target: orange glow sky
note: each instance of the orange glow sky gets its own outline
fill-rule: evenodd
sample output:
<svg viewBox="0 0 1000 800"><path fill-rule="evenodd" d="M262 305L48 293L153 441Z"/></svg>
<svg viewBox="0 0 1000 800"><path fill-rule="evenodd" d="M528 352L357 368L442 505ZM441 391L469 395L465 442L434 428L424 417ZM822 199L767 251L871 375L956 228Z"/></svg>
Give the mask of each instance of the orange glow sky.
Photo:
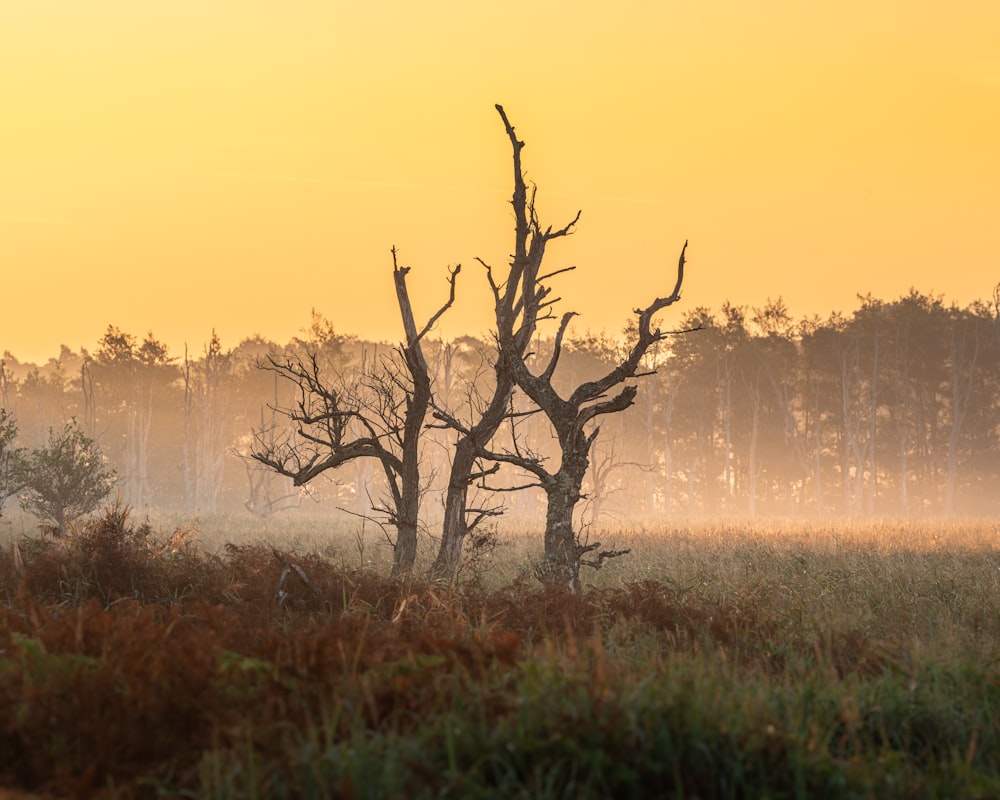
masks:
<svg viewBox="0 0 1000 800"><path fill-rule="evenodd" d="M488 329L489 306L476 256L500 266L511 248L510 150L493 103L503 103L523 140L527 176L538 184L542 220L561 225L582 209L577 235L550 248L550 266L578 265L558 286L568 308L583 312L576 328L619 330L634 307L668 291L679 246L691 239L684 309L730 301L753 306L781 294L796 316L855 308L857 292L893 300L912 286L964 304L989 297L1000 276L1000 4L995 0L834 2L715 0L531 2L276 0L7 0L0 5L0 347L24 361L53 357L61 344L92 349L109 323L142 337L149 328L179 356L186 342L198 354L214 326L228 347L255 331L283 342L306 325L313 306L345 332L398 340L389 249L395 244L408 265L419 317L429 315L444 298L446 265L464 263L458 306L439 325L444 337Z"/></svg>

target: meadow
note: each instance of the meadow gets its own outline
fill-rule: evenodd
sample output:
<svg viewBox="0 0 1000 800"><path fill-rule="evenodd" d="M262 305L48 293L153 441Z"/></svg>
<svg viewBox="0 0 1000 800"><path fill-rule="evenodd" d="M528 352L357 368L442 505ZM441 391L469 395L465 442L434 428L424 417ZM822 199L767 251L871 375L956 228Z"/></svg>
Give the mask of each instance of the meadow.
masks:
<svg viewBox="0 0 1000 800"><path fill-rule="evenodd" d="M985 521L946 523L692 522L661 529L602 531L601 541L632 552L586 574L579 597L539 584L532 574L541 534L508 530L474 548L456 585L387 579L391 552L378 529L312 519L140 518L114 507L65 541L8 531L0 548L0 789L43 796L152 797L512 797L883 798L1000 796L1000 523Z"/></svg>

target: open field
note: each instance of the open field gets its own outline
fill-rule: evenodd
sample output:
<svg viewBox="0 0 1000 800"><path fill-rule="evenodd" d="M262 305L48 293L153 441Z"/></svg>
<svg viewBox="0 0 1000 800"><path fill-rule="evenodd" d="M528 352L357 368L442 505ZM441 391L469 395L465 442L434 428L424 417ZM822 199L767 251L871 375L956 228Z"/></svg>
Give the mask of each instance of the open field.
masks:
<svg viewBox="0 0 1000 800"><path fill-rule="evenodd" d="M148 527L118 512L83 530L69 543L7 535L0 552L0 788L56 795L236 797L988 797L1000 795L1000 524L983 521L947 524L698 523L662 531L624 531L599 537L633 552L585 575L587 590L579 598L539 586L531 574L539 537L513 532L473 557L456 587L387 580L389 553L377 529L331 531L325 521L204 519L199 522L154 518Z"/></svg>

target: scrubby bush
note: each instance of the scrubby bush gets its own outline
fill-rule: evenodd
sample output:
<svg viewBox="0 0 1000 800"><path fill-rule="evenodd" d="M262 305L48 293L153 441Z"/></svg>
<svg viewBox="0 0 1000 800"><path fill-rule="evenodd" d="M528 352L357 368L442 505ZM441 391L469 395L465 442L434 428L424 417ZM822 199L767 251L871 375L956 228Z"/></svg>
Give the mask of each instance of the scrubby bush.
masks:
<svg viewBox="0 0 1000 800"><path fill-rule="evenodd" d="M64 535L73 521L97 509L112 491L115 478L114 471L108 468L99 446L81 430L74 418L59 431L50 428L47 445L35 450L24 460L23 471L26 492L21 500L23 508L43 520L52 523L54 534Z"/></svg>
<svg viewBox="0 0 1000 800"><path fill-rule="evenodd" d="M38 600L74 605L93 599L107 605L125 599L138 599L148 602L169 602L187 595L210 574L209 559L198 552L191 544L196 532L179 529L166 539L156 536L148 522L133 523L129 506L115 503L105 508L101 516L79 527L65 537L55 539L48 536L24 537L10 545L10 559L0 559L0 602L14 598L20 586Z"/></svg>

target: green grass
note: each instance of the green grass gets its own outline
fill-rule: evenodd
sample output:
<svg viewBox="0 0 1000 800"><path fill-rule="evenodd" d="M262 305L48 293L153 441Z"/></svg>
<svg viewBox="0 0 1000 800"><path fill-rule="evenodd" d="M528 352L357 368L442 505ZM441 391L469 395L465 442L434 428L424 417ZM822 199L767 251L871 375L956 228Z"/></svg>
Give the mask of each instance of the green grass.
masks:
<svg viewBox="0 0 1000 800"><path fill-rule="evenodd" d="M633 552L587 574L583 597L543 588L529 577L540 541L526 532L509 532L495 552L482 554L456 587L386 579L390 554L376 532L301 518L295 525L221 518L132 520L118 512L63 543L29 537L7 542L0 556L0 786L21 792L121 797L558 797L841 798L988 797L1000 795L1000 537L995 523L853 525L705 523L661 531L624 531L599 537ZM312 587L292 576L281 608L274 597L283 565L271 546L302 568ZM186 534L163 546L177 528Z"/></svg>

